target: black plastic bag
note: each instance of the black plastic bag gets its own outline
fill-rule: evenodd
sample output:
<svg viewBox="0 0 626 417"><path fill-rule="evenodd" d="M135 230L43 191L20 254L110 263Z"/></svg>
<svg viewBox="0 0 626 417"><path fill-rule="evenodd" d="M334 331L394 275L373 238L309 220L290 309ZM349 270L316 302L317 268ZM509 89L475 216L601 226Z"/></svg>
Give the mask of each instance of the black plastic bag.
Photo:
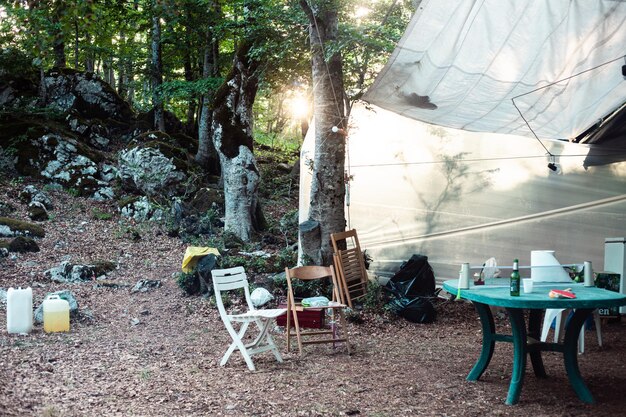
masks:
<svg viewBox="0 0 626 417"><path fill-rule="evenodd" d="M409 260L402 264L400 270L392 277L388 283L389 288L397 291L404 297L411 299L423 296L431 296L435 295L435 277L432 268L428 262L428 257L422 255L414 254Z"/></svg>
<svg viewBox="0 0 626 417"><path fill-rule="evenodd" d="M389 280L385 286L385 290L391 294L391 299L388 304L388 308L400 316L412 322L419 323L430 323L434 321L436 317L436 311L430 299L436 295L434 271L428 262L426 256L416 254L403 264L398 272Z"/></svg>
<svg viewBox="0 0 626 417"><path fill-rule="evenodd" d="M411 322L424 324L434 322L436 318L436 311L431 301L426 297L418 297L411 300L407 298L397 298L393 300L388 304L390 309L400 316Z"/></svg>

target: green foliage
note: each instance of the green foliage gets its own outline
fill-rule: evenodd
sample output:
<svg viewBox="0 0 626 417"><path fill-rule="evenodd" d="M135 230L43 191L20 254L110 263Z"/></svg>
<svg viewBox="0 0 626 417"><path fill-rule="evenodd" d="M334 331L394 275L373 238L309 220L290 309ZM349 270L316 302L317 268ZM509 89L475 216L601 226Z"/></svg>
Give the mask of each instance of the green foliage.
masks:
<svg viewBox="0 0 626 417"><path fill-rule="evenodd" d="M362 300L362 306L364 311L376 314L380 314L387 311L386 306L388 300L384 289L376 278L373 280L369 280L368 283L367 291L365 295Z"/></svg>
<svg viewBox="0 0 626 417"><path fill-rule="evenodd" d="M164 82L160 87L159 91L162 97L166 99L172 98L177 99L186 99L188 100L200 95L208 95L210 99L212 95L223 82L223 78L211 78L201 79L195 81L173 80Z"/></svg>
<svg viewBox="0 0 626 417"><path fill-rule="evenodd" d="M249 273L263 273L267 272L271 269L267 258L260 256L246 256L240 255L230 256L226 255L222 257L222 268L230 268L238 266L243 266L245 270Z"/></svg>
<svg viewBox="0 0 626 417"><path fill-rule="evenodd" d="M79 190L75 188L71 187L66 190L69 195L73 197L79 197L80 195L80 190Z"/></svg>
<svg viewBox="0 0 626 417"><path fill-rule="evenodd" d="M200 289L200 283L198 275L194 272L191 273L179 272L176 278L176 282L179 287L188 295L194 295L199 293Z"/></svg>
<svg viewBox="0 0 626 417"><path fill-rule="evenodd" d="M97 220L111 220L113 216L111 213L109 213L102 211L97 208L93 208L91 211L92 217Z"/></svg>
<svg viewBox="0 0 626 417"><path fill-rule="evenodd" d="M295 298L302 298L318 296L324 296L332 300L332 283L329 279L306 281L294 279L292 282L292 286ZM274 287L283 293L287 293L288 287L285 273L274 275L273 279Z"/></svg>

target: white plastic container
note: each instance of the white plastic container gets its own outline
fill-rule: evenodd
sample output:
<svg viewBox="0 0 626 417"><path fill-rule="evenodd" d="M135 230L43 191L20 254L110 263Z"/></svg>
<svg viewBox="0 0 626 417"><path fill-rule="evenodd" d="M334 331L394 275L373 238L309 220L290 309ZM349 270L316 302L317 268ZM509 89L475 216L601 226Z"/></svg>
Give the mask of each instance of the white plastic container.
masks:
<svg viewBox="0 0 626 417"><path fill-rule="evenodd" d="M69 311L70 310L68 301L62 299L57 295L50 295L43 301L43 317L44 331L48 333L53 332L68 332L70 328Z"/></svg>
<svg viewBox="0 0 626 417"><path fill-rule="evenodd" d="M19 289L9 288L7 292L7 329L8 333L20 334L21 333L28 333L32 330L33 324L33 312L32 289L29 287L25 289L17 288Z"/></svg>

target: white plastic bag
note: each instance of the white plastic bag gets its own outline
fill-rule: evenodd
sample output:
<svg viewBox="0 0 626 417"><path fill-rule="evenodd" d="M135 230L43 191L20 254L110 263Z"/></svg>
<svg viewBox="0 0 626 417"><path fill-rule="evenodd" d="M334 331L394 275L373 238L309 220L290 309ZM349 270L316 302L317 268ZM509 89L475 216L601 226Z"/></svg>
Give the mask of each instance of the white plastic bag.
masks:
<svg viewBox="0 0 626 417"><path fill-rule="evenodd" d="M489 279L499 277L500 273L500 271L497 267L497 265L496 258L492 257L485 261L483 268L484 279Z"/></svg>
<svg viewBox="0 0 626 417"><path fill-rule="evenodd" d="M264 288L259 287L254 290L250 295L252 303L256 308L262 306L274 298L268 290Z"/></svg>

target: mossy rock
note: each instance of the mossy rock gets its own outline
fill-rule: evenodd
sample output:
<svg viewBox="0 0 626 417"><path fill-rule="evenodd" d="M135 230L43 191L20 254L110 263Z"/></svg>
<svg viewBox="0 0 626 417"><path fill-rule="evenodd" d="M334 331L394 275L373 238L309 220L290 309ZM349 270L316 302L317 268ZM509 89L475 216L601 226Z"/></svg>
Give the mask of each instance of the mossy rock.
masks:
<svg viewBox="0 0 626 417"><path fill-rule="evenodd" d="M136 202L140 199L140 196L126 196L118 200L118 208L121 209L127 206Z"/></svg>
<svg viewBox="0 0 626 417"><path fill-rule="evenodd" d="M31 220L36 221L45 221L49 220L49 215L47 211L43 205L30 205L28 208L28 215Z"/></svg>
<svg viewBox="0 0 626 417"><path fill-rule="evenodd" d="M14 239L7 245L7 249L11 252L25 253L26 252L39 252L40 248L34 239L27 237L19 236Z"/></svg>
<svg viewBox="0 0 626 417"><path fill-rule="evenodd" d="M22 235L38 237L44 237L45 233L44 229L38 225L31 223L10 218L4 217L0 217L0 231L4 228L2 227L8 228L12 234L17 236Z"/></svg>
<svg viewBox="0 0 626 417"><path fill-rule="evenodd" d="M117 264L116 263L111 261L100 260L93 263L93 270L96 277L103 275L104 275L108 272L115 270L117 268Z"/></svg>

